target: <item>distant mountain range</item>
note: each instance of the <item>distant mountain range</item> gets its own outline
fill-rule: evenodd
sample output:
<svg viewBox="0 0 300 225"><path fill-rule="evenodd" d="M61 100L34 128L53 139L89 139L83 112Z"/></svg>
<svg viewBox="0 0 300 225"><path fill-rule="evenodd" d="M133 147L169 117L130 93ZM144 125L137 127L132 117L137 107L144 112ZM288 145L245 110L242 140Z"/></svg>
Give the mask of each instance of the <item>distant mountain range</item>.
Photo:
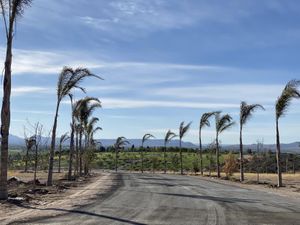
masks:
<svg viewBox="0 0 300 225"><path fill-rule="evenodd" d="M295 142L293 143L285 144L281 144L281 148L283 152L300 153L300 142ZM25 145L24 139L14 135L10 135L9 140L10 147L11 146L15 146L24 147ZM145 144L145 147L149 146L150 147L155 147L164 146L164 140L160 139L150 139L152 140L148 140ZM112 146L114 144L115 140L116 139L101 139L101 142L104 147ZM232 150L237 151L239 150L239 146L240 145L237 144L233 145L222 145L222 149L225 150ZM137 147L141 145L141 140L139 139L127 139L130 143L130 148L133 144L136 148ZM184 142L183 140L182 145L185 148L193 148L195 149L199 147L195 144L190 142ZM276 149L276 145L274 144L265 144L262 151L270 150L275 151ZM257 147L256 143L251 145L244 145L244 150L250 149L254 151L256 151ZM172 140L168 145L168 146L173 147L178 147L179 145L179 140ZM46 143L50 144L50 139L45 137L42 137L42 143ZM57 144L59 140L58 137L56 142ZM67 145L68 143L69 142L64 143Z"/></svg>

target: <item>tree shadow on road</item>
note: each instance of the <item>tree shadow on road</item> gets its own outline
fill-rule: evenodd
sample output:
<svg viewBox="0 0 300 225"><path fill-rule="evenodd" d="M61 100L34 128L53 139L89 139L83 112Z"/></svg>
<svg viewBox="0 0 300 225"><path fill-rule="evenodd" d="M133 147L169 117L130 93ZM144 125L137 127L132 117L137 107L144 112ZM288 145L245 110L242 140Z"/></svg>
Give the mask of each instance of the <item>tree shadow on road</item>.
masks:
<svg viewBox="0 0 300 225"><path fill-rule="evenodd" d="M86 211L73 209L70 210L58 208L45 208L43 209L37 208L30 206L26 206L22 205L21 207L23 207L29 209L45 211L54 211L67 213L71 213L85 215L90 216L107 219L117 221L125 224L140 225L145 225L147 224L132 221L130 220L120 218L106 215L100 214L95 213ZM46 216L44 217L40 217L35 219L31 219L25 222L28 222L27 223L37 222L47 219L48 221L53 217ZM12 224L23 224L24 222L25 221L17 221ZM67 215L63 215L61 216L65 216ZM71 221L71 217L70 215L70 219ZM74 219L73 217L72 221Z"/></svg>

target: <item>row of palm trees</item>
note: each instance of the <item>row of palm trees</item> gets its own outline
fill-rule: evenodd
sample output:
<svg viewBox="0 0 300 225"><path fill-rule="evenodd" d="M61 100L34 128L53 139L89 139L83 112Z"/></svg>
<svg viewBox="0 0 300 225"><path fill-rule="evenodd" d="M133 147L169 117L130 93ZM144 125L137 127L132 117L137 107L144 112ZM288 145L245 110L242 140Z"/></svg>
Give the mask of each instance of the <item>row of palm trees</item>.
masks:
<svg viewBox="0 0 300 225"><path fill-rule="evenodd" d="M222 115L222 111L213 111L202 114L199 125L199 154L200 172L203 176L203 155L202 132L205 127L210 127L211 125L210 119L215 116L215 121L216 135L215 139L216 153L216 161L217 177L221 177L220 164L220 160L219 162L220 155L219 136L225 131L235 125L235 123L229 114ZM279 119L285 115L292 100L300 98L300 91L297 89L300 85L300 80L290 80L287 84L278 98L275 105L276 123L276 145L277 173L278 181L277 183L278 187L282 187L283 183L282 182L281 161L280 157L281 155L280 146L279 123ZM240 169L240 181L243 182L245 178L244 177L243 132L244 127L251 118L257 109L266 110L261 104L248 104L243 100L240 105L239 131L240 153L240 161L239 165ZM177 135L169 129L167 132L164 139L164 173L166 173L166 154L167 144L174 138L178 136L179 138L180 160L180 171L183 175L182 150L182 140L188 131L191 125L191 122L186 125L182 121L179 127L179 135ZM145 134L142 139L141 162L141 172L144 172L143 166L144 156L144 142L151 138L156 138L150 134ZM117 139L115 146L116 152L120 150L120 142L123 146L130 143L123 137ZM117 167L117 160L116 162L116 169Z"/></svg>

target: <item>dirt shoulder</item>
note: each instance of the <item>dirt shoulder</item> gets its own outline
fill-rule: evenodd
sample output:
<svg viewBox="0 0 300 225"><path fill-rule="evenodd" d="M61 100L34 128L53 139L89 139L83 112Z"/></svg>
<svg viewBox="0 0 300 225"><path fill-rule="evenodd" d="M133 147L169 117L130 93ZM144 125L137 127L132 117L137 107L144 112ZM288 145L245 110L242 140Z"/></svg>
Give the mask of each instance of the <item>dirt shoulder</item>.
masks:
<svg viewBox="0 0 300 225"><path fill-rule="evenodd" d="M1 214L0 224L9 224L17 222L22 224L22 221L26 221L33 218L41 218L51 216L55 216L63 214L70 210L92 203L94 199L107 192L112 188L116 175L111 173L97 173L88 179L84 182L77 183L76 187L71 187L63 192L59 192L52 194L47 194L42 197L37 198L28 202L23 202L22 204L18 204L7 202L0 202L0 211L5 213L3 217Z"/></svg>

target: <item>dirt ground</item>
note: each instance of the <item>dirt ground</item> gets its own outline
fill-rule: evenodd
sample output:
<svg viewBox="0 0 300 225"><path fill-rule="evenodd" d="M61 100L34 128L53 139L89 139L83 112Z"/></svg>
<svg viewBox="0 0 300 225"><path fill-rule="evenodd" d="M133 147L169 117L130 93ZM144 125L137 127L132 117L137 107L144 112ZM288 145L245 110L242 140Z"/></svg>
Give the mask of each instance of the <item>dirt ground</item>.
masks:
<svg viewBox="0 0 300 225"><path fill-rule="evenodd" d="M9 195L12 199L8 201L0 201L0 211L1 213L0 224L7 224L28 219L28 217L41 217L51 215L51 216L64 213L58 209L60 208L67 209L71 209L88 204L90 203L95 196L105 192L110 189L113 181L113 175L108 174L94 173L90 176L78 178L76 181L68 181L65 179L65 174L54 174L54 185L50 187L45 186L47 176L47 172L39 172L37 176L41 184L35 186L31 183L33 175L32 173L24 173L20 171L9 171L9 178L13 177L17 177L19 181L14 181L9 184ZM3 211L4 216L1 215Z"/></svg>

